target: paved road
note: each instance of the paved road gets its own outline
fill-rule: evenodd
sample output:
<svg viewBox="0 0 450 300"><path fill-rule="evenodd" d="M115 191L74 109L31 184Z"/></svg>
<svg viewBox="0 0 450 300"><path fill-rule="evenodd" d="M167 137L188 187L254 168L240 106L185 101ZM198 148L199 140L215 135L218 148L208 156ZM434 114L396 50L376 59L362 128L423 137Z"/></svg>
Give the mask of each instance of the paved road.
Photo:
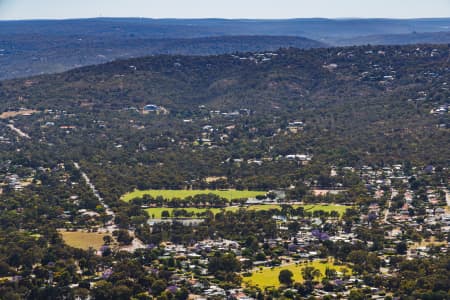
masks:
<svg viewBox="0 0 450 300"><path fill-rule="evenodd" d="M82 171L78 163L74 162L75 168L80 171L81 174L87 185L88 185L95 196L104 208L107 215L112 217L112 219L102 231L102 229L99 231L111 232L118 229L114 222L115 218L115 214L113 210L105 203L103 198L100 195L98 191L85 172ZM135 237L134 232L130 231L129 232L134 238L131 245L127 246L123 246L119 249L126 251L133 252L137 249L146 248L145 244L137 238Z"/></svg>
<svg viewBox="0 0 450 300"><path fill-rule="evenodd" d="M79 170L83 178L93 193L94 195L105 209L105 211L108 216L112 216L112 222L114 222L115 214L113 210L109 208L109 206L105 203L103 198L100 195L98 191L85 172L82 171L78 163L74 161L74 165L77 170ZM110 225L114 225L113 223Z"/></svg>
<svg viewBox="0 0 450 300"><path fill-rule="evenodd" d="M388 201L388 206L386 210L385 208L384 215L384 223L388 223L387 218L388 220L389 211L391 207L392 203L392 199L398 195L398 191L394 189L391 189L391 196L389 200Z"/></svg>
<svg viewBox="0 0 450 300"><path fill-rule="evenodd" d="M447 211L450 212L450 191L448 190L444 190L446 194L446 195Z"/></svg>

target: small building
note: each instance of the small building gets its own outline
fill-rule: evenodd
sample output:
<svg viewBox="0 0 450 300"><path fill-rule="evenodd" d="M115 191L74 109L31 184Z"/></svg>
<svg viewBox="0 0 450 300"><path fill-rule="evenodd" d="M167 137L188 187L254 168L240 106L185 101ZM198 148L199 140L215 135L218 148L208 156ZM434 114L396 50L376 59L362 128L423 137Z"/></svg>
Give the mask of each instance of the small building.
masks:
<svg viewBox="0 0 450 300"><path fill-rule="evenodd" d="M143 110L146 112L157 112L161 110L162 109L158 106L153 104L148 104L144 106Z"/></svg>

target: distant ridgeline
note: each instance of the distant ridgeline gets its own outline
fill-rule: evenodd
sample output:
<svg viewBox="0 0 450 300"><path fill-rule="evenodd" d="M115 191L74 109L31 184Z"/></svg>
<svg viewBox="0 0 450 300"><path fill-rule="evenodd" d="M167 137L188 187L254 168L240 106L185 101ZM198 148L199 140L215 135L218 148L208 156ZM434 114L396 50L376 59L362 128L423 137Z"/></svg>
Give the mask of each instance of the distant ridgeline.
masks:
<svg viewBox="0 0 450 300"><path fill-rule="evenodd" d="M210 37L187 39L147 39L128 37L98 37L84 36L79 38L25 35L3 37L0 32L0 63L2 67L0 71L0 79L17 78L46 73L55 73L87 65L92 65L120 59L159 54L208 55L213 55L227 53L272 50L291 47L300 48L312 48L325 47L326 44L302 37L268 36L246 36Z"/></svg>
<svg viewBox="0 0 450 300"><path fill-rule="evenodd" d="M100 18L100 19L22 21L1 21L0 44L0 79L24 77L39 74L60 72L82 66L103 63L111 60L158 54L209 55L239 52L272 51L281 48L314 48L341 45L360 45L373 44L394 45L427 43L434 44L450 43L450 19L421 19L401 20L379 19L342 19L338 20L322 19L258 20L228 20L214 19L186 20L169 19L165 20Z"/></svg>

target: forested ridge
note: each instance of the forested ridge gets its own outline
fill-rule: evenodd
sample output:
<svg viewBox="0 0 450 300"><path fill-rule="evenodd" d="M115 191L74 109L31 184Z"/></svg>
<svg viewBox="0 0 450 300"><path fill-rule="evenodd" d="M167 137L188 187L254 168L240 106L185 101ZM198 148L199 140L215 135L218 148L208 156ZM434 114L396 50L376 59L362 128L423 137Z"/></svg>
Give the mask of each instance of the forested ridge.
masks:
<svg viewBox="0 0 450 300"><path fill-rule="evenodd" d="M311 148L315 155L323 155L324 161L390 161L405 158L425 163L436 161L445 162L448 157L447 115L430 115L430 110L448 102L448 46L399 47L362 47L325 49L306 51L291 49L260 56L252 54L224 55L204 57L158 56L121 61L77 69L64 73L3 82L1 86L2 111L23 107L36 109L40 111L60 109L77 115L72 119L82 129L89 129L87 123L78 121L85 117L101 119L117 129L125 129L131 125L124 120L132 118L124 109L131 107L141 108L149 103L163 106L169 111L169 115L134 117L162 129L179 135L186 127L198 128L203 121L181 125L183 120L208 115L210 111L231 112L247 108L251 113L246 116L228 121L225 117L220 123L235 123L238 133L248 139L252 137L268 138L280 144L280 152ZM285 128L292 120L302 120L308 125L300 136L283 136L276 131ZM136 135L124 136L126 142L153 134L152 130L136 131ZM258 133L248 132L253 126ZM121 121L112 123L113 117Z"/></svg>

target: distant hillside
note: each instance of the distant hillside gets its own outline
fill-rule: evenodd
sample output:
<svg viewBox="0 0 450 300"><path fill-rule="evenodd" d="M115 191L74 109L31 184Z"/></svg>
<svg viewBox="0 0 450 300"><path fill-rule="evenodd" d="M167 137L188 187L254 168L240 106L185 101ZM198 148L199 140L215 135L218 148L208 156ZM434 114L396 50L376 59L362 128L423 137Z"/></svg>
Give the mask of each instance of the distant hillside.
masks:
<svg viewBox="0 0 450 300"><path fill-rule="evenodd" d="M320 19L261 20L187 19L174 19L100 18L98 19L17 21L0 21L0 79L16 78L45 73L54 73L86 65L102 63L116 59L158 54L172 54L205 55L239 52L273 50L286 47L307 48L315 48L330 45L385 44L440 43L447 41L447 37L441 38L433 33L450 30L450 19L421 19L403 20L381 19L342 19L336 20ZM414 32L422 33L410 36Z"/></svg>
<svg viewBox="0 0 450 300"><path fill-rule="evenodd" d="M267 20L255 20L199 19L154 19L124 18L100 18L98 19L18 21L6 21L0 22L1 34L10 34L17 35L25 33L30 34L42 34L48 36L89 36L151 38L192 38L214 36L245 35L303 36L313 39L346 38L369 35L394 34L405 34L415 32L436 32L450 30L450 18L430 19L324 19L317 18L307 19Z"/></svg>
<svg viewBox="0 0 450 300"><path fill-rule="evenodd" d="M430 111L442 105L447 105L450 94L446 84L450 79L448 64L450 48L446 45L413 46L376 46L333 48L308 50L290 49L267 53L242 53L234 55L196 56L164 55L116 61L96 66L89 66L58 74L2 82L0 93L1 110L17 110L21 107L43 111L47 109L69 111L81 115L99 114L98 120L112 119L117 113L117 120L110 120L111 126L123 126L124 134L123 140L128 141L128 112L122 123L119 116L132 107L141 107L150 103L162 106L171 113L163 119L170 122L156 125L162 128L184 128L182 121L205 113L199 106L206 106L206 112L219 110L223 112L250 111L254 125L242 124L245 128L259 128L259 135L273 135L290 120L304 120L308 124L307 136L299 140L299 149L323 155L325 160L331 162L344 157L349 161L374 161L404 159L419 160L423 162L448 159L448 115L433 116ZM84 127L93 122L79 121L78 125ZM169 123L178 120L179 124Z"/></svg>
<svg viewBox="0 0 450 300"><path fill-rule="evenodd" d="M301 37L251 36L218 37L185 39L158 39L94 37L89 36L81 37L30 35L7 36L0 39L0 79L16 78L45 73L56 73L82 66L102 63L120 58L128 58L158 54L210 55L239 52L252 52L268 50L272 51L281 48L312 48L325 47L325 44Z"/></svg>
<svg viewBox="0 0 450 300"><path fill-rule="evenodd" d="M449 30L444 32L426 33L395 34L387 35L376 35L359 37L355 38L345 39L338 41L334 44L345 45L362 45L366 44L377 45L396 45L419 44L441 44L450 43L450 34Z"/></svg>

